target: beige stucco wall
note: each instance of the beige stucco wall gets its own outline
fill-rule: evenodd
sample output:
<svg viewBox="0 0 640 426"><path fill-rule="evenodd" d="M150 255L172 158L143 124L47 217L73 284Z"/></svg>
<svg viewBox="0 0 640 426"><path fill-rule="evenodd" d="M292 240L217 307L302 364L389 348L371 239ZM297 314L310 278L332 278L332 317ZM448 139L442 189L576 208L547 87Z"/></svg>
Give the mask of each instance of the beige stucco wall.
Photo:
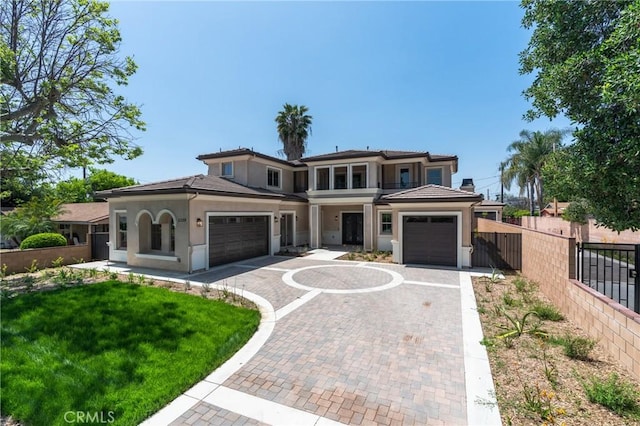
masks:
<svg viewBox="0 0 640 426"><path fill-rule="evenodd" d="M127 219L127 239L126 262L130 265L181 271L189 271L189 253L188 204L186 194L172 199L158 200L151 199L143 200L109 199L110 221L110 240L112 244L111 250L115 249L115 243L118 229L115 212L117 210L125 210ZM140 258L135 255L145 251L145 242L140 242L140 236L146 236L149 229L140 229L135 218L146 209L154 220L158 219L158 214L163 210L167 210L172 213L176 220L175 227L175 256L178 261L155 259ZM111 256L111 260L118 260Z"/></svg>

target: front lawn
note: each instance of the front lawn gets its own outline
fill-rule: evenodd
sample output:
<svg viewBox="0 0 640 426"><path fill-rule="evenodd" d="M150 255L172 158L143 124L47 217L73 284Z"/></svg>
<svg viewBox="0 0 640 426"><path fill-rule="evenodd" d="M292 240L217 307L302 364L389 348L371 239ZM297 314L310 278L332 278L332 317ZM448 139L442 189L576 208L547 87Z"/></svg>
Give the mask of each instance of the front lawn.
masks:
<svg viewBox="0 0 640 426"><path fill-rule="evenodd" d="M1 320L1 386L0 405L4 414L31 425L66 424L77 417L79 412L99 421L115 420L112 424L126 425L137 424L161 408L220 365L237 351L256 332L260 319L260 312L161 288L148 287L114 281L97 284L24 294L2 301Z"/></svg>

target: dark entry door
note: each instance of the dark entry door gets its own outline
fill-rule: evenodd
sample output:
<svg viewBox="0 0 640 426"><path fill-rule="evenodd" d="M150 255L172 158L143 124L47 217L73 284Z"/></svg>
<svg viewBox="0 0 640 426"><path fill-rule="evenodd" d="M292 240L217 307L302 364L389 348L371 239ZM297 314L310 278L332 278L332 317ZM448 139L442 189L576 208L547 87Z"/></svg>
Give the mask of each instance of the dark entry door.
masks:
<svg viewBox="0 0 640 426"><path fill-rule="evenodd" d="M342 243L352 245L363 245L363 213L342 213Z"/></svg>

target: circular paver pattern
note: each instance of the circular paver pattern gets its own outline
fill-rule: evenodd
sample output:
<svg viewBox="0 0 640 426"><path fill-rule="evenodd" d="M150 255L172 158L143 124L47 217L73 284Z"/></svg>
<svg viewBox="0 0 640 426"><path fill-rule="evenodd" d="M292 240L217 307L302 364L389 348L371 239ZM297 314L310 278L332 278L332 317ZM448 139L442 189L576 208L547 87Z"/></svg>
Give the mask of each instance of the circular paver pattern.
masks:
<svg viewBox="0 0 640 426"><path fill-rule="evenodd" d="M310 291L316 290L326 293L362 293L385 290L401 284L405 279L396 272L376 267L352 265L320 265L302 268L290 271L284 274L282 278L284 283L293 287Z"/></svg>

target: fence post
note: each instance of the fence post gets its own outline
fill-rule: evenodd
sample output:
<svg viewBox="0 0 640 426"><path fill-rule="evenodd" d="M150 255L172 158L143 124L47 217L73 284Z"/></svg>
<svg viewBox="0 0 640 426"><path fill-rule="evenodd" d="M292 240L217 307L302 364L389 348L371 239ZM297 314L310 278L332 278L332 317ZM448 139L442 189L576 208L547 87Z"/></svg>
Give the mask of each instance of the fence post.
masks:
<svg viewBox="0 0 640 426"><path fill-rule="evenodd" d="M640 244L635 244L635 259L634 266L635 272L634 295L634 310L636 313L640 313Z"/></svg>

